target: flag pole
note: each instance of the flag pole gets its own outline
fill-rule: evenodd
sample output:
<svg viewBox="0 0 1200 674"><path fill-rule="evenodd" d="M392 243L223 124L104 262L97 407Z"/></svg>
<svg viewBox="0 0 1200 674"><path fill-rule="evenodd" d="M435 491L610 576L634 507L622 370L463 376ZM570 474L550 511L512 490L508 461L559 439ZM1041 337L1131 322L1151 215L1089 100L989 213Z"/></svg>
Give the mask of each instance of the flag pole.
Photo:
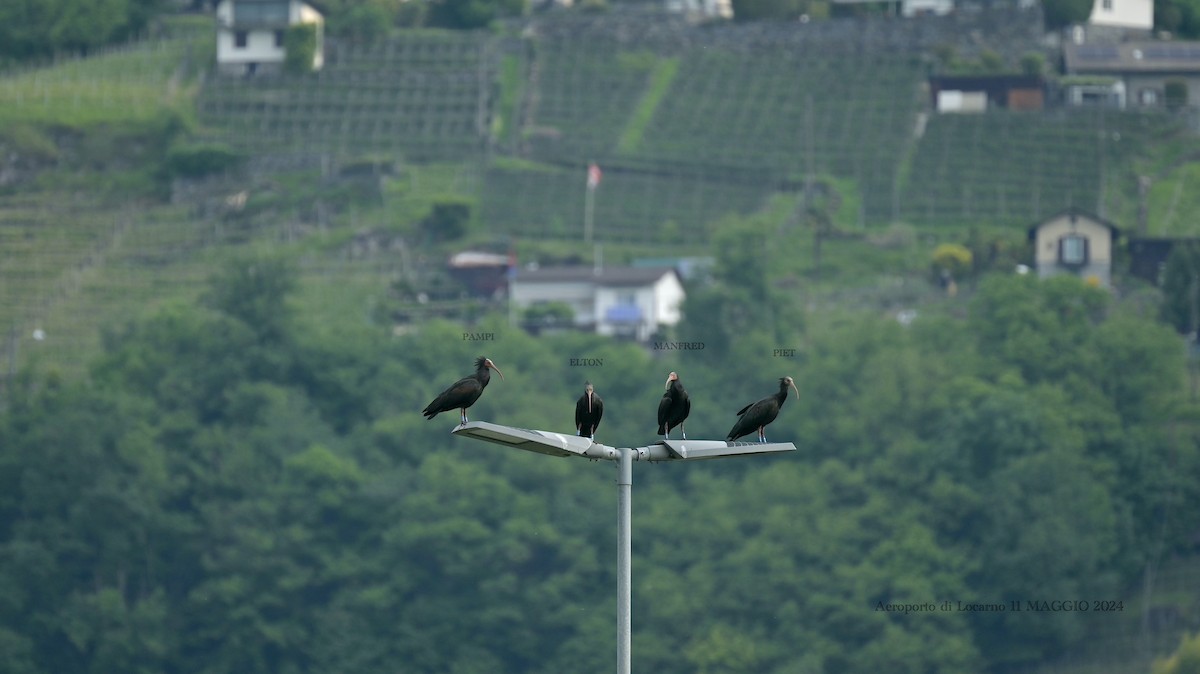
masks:
<svg viewBox="0 0 1200 674"><path fill-rule="evenodd" d="M594 187L589 183L585 196L584 231L584 240L585 244L591 243L593 236L593 229Z"/></svg>
<svg viewBox="0 0 1200 674"><path fill-rule="evenodd" d="M585 199L584 226L584 241L585 245L591 243L593 239L593 216L595 196L596 189L600 183L602 174L598 165L594 162L589 162L587 172Z"/></svg>

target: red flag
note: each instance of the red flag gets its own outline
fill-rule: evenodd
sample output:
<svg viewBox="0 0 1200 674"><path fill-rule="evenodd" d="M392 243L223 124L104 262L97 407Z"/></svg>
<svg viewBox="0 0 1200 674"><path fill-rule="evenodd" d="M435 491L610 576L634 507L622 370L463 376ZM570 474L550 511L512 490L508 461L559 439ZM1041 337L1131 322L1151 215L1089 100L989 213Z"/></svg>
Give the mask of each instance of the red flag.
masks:
<svg viewBox="0 0 1200 674"><path fill-rule="evenodd" d="M594 162L589 164L587 179L587 187L590 189L595 189L601 182L602 173L598 165Z"/></svg>

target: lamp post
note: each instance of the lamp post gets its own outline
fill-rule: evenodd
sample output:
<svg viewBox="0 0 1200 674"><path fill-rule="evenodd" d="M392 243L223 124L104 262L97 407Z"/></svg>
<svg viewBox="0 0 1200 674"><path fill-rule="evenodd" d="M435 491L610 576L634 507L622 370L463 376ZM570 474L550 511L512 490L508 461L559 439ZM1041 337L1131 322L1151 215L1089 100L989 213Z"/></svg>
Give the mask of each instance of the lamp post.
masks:
<svg viewBox="0 0 1200 674"><path fill-rule="evenodd" d="M561 457L573 456L590 459L615 461L617 465L618 506L617 531L617 674L631 674L631 624L632 468L635 461L657 462L713 459L793 451L797 448L791 443L745 443L710 440L664 440L648 446L616 448L598 443L586 438L539 430L523 429L484 422L470 422L453 429L453 434L537 453Z"/></svg>

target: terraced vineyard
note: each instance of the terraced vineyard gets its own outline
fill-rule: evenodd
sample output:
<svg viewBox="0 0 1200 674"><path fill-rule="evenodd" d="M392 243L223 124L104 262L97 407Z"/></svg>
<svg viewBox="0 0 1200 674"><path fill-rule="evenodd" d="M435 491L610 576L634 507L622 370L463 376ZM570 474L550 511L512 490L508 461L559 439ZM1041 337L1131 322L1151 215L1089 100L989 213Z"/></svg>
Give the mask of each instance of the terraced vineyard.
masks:
<svg viewBox="0 0 1200 674"><path fill-rule="evenodd" d="M1002 224L1027 224L1073 205L1093 212L1110 211L1112 195L1101 195L1102 184L1112 186L1141 144L1173 126L1172 120L1147 114L1097 110L1068 110L1041 114L995 111L980 115L936 115L931 118L916 153L910 179L903 197L902 215L910 221L938 225L951 225L982 220Z"/></svg>
<svg viewBox="0 0 1200 674"><path fill-rule="evenodd" d="M490 55L489 43L472 35L426 32L414 32L392 40L366 46L344 46L331 53L325 69L312 75L247 78L210 77L198 104L200 119L237 146L259 150L342 153L395 153L413 161L460 159L480 154L490 124L497 65Z"/></svg>
<svg viewBox="0 0 1200 674"><path fill-rule="evenodd" d="M607 158L614 153L620 134L646 88L656 56L651 52L621 47L610 40L590 40L579 43L544 41L538 44L528 83L530 93L525 100L524 118L528 152L537 158L559 161L572 161Z"/></svg>
<svg viewBox="0 0 1200 674"><path fill-rule="evenodd" d="M728 213L746 214L762 206L768 194L761 186L721 182L693 173L660 174L610 169L605 174L594 200L594 228L596 240L602 242L636 242L671 245L687 240L695 243L704 240L712 221ZM584 169L552 167L522 168L501 165L490 168L486 174L481 206L484 220L515 236L560 239L578 239L582 237L586 187Z"/></svg>

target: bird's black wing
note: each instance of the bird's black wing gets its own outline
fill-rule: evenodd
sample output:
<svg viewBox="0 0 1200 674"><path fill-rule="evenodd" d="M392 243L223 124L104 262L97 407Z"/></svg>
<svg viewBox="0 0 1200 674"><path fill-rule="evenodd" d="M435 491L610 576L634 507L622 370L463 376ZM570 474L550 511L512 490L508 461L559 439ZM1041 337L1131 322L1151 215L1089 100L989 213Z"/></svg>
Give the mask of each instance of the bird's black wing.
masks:
<svg viewBox="0 0 1200 674"><path fill-rule="evenodd" d="M687 419L690 414L691 405L689 396L684 392L683 394L681 408L682 406L681 414L679 415L678 422L681 423Z"/></svg>
<svg viewBox="0 0 1200 674"><path fill-rule="evenodd" d="M658 433L663 435L666 431L665 426L668 420L668 416L671 406L672 401L671 396L671 392L667 391L663 396L658 407L657 422L658 420Z"/></svg>
<svg viewBox="0 0 1200 674"><path fill-rule="evenodd" d="M602 399L593 393L593 404L594 418L592 422L592 431L594 432L601 420L604 412L604 404Z"/></svg>
<svg viewBox="0 0 1200 674"><path fill-rule="evenodd" d="M772 399L768 398L747 405L738 412L739 418L727 436L727 440L735 440L756 431L763 423L763 419L767 415L766 404Z"/></svg>
<svg viewBox="0 0 1200 674"><path fill-rule="evenodd" d="M449 387L435 398L422 412L430 420L439 413L471 405L478 398L482 391L482 387L479 381L473 377L465 377Z"/></svg>
<svg viewBox="0 0 1200 674"><path fill-rule="evenodd" d="M577 400L575 411L575 423L577 430L581 430L587 419L587 395L585 394Z"/></svg>
<svg viewBox="0 0 1200 674"><path fill-rule="evenodd" d="M752 423L752 419L755 415L753 409L758 403L751 403L738 412L739 418L735 423L727 435L727 440L732 441L749 434L757 429L757 426Z"/></svg>

